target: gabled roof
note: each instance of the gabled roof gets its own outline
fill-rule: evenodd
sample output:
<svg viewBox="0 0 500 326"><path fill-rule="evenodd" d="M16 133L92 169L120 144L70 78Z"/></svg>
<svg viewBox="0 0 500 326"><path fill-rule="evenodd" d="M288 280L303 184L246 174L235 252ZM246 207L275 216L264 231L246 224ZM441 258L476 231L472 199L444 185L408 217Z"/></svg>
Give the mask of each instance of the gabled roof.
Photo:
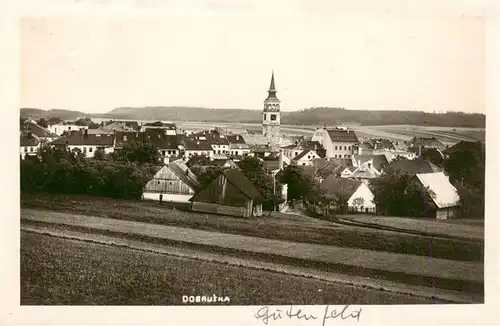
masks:
<svg viewBox="0 0 500 326"><path fill-rule="evenodd" d="M293 158L294 161L298 161L307 155L308 153L313 152L315 151L313 150L303 150L300 154Z"/></svg>
<svg viewBox="0 0 500 326"><path fill-rule="evenodd" d="M34 135L40 138L55 138L59 137L59 136L40 126L35 123L28 121L22 126L22 131L31 131L33 135Z"/></svg>
<svg viewBox="0 0 500 326"><path fill-rule="evenodd" d="M167 122L157 121L155 122L149 123L145 123L144 126L147 127L161 127L163 128L175 130L176 129L176 125L174 123L170 122Z"/></svg>
<svg viewBox="0 0 500 326"><path fill-rule="evenodd" d="M380 172L375 171L373 166L369 167L365 164L362 164L362 165L355 169L349 177L352 178L371 179L379 177L380 173Z"/></svg>
<svg viewBox="0 0 500 326"><path fill-rule="evenodd" d="M39 139L35 136L31 135L31 136L26 133L27 132L22 132L20 136L20 146L36 146L40 143Z"/></svg>
<svg viewBox="0 0 500 326"><path fill-rule="evenodd" d="M327 130L328 134L329 135L332 142L357 142L359 141L357 136L355 132L353 130L333 129L329 129L331 130Z"/></svg>
<svg viewBox="0 0 500 326"><path fill-rule="evenodd" d="M124 123L116 121L106 125L99 128L100 129L108 131L112 131L117 132L115 131L130 132L134 132L135 130Z"/></svg>
<svg viewBox="0 0 500 326"><path fill-rule="evenodd" d="M205 140L198 140L190 138L185 138L184 143L185 150L191 150L202 151L200 150L207 151L211 151L213 150L209 142Z"/></svg>
<svg viewBox="0 0 500 326"><path fill-rule="evenodd" d="M426 161L420 158L420 159L411 160L403 159L398 160L394 161L386 167L400 172L405 174L414 175L422 173L427 173L442 172L442 169L434 164L428 161Z"/></svg>
<svg viewBox="0 0 500 326"><path fill-rule="evenodd" d="M444 150L446 147L443 143L436 138L434 137L427 138L423 137L414 137L410 142L413 146L432 147L436 147Z"/></svg>
<svg viewBox="0 0 500 326"><path fill-rule="evenodd" d="M199 181L198 181L196 176L188 167L182 160L176 160L176 161L169 163L168 166L179 178L180 179L191 188L197 190L195 189L199 189L200 185Z"/></svg>
<svg viewBox="0 0 500 326"><path fill-rule="evenodd" d="M371 140L370 138L370 143L373 149L380 149L395 150L395 147L391 140L382 138L372 138Z"/></svg>
<svg viewBox="0 0 500 326"><path fill-rule="evenodd" d="M443 172L437 172L435 173L425 173L416 175L417 178L421 183L424 187L428 187L431 191L430 196L435 204L439 208L443 208L457 206L460 201L460 197L457 192L457 189L450 183L448 178L444 174Z"/></svg>
<svg viewBox="0 0 500 326"><path fill-rule="evenodd" d="M335 198L339 198L341 196L348 199L352 196L362 183L362 182L345 178L337 177L334 175L329 175L320 185L320 189L327 193Z"/></svg>
<svg viewBox="0 0 500 326"><path fill-rule="evenodd" d="M117 121L115 122L123 123L128 127L134 129L132 130L137 131L141 128L140 127L137 121Z"/></svg>
<svg viewBox="0 0 500 326"><path fill-rule="evenodd" d="M243 137L244 136L238 135L226 135L226 137L229 143L232 144L244 144L246 143Z"/></svg>
<svg viewBox="0 0 500 326"><path fill-rule="evenodd" d="M114 136L109 134L104 135L88 134L86 135L81 132L76 132L66 136L62 137L55 140L49 143L51 145L61 145L84 146L113 146L114 140Z"/></svg>
<svg viewBox="0 0 500 326"><path fill-rule="evenodd" d="M231 169L222 172L230 183L243 193L248 197L252 199L262 199L262 195L247 177L238 169Z"/></svg>
<svg viewBox="0 0 500 326"><path fill-rule="evenodd" d="M356 162L358 162L358 161L362 164L368 161L372 160L372 163L375 168L376 169L380 172L383 168L384 167L390 163L387 159L386 155L380 154L378 155L354 155L353 157Z"/></svg>

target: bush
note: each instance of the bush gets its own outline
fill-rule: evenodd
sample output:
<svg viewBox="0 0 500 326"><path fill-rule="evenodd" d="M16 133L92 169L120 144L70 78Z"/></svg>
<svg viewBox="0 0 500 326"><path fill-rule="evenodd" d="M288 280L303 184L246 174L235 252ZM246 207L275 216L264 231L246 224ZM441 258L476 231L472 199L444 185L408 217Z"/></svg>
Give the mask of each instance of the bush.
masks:
<svg viewBox="0 0 500 326"><path fill-rule="evenodd" d="M47 148L42 151L41 159L37 161L27 160L21 161L20 173L21 191L26 193L43 192L67 194L80 194L128 199L137 199L141 197L144 185L152 178L158 167L152 164L139 164L135 162L124 162L108 160L96 160L83 158L80 153L57 150Z"/></svg>

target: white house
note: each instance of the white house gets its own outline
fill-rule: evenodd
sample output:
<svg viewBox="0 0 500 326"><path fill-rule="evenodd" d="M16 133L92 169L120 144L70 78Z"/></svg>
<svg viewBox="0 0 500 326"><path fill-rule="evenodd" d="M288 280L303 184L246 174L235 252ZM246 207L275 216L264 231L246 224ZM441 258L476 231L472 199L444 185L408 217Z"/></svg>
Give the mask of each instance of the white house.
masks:
<svg viewBox="0 0 500 326"><path fill-rule="evenodd" d="M50 132L60 136L65 132L72 133L70 132L88 129L88 126L81 126L73 124L65 124L61 122L60 123L52 125L49 126L48 129Z"/></svg>
<svg viewBox="0 0 500 326"><path fill-rule="evenodd" d="M38 155L40 148L41 143L39 139L34 134L33 136L31 132L22 132L20 136L20 151L21 159L25 159L27 155L28 156L32 155L33 156Z"/></svg>
<svg viewBox="0 0 500 326"><path fill-rule="evenodd" d="M312 160L320 158L319 154L314 150L303 150L299 155L295 156L292 160L292 162L296 165L304 166L308 165L313 165L313 164Z"/></svg>
<svg viewBox="0 0 500 326"><path fill-rule="evenodd" d="M336 128L334 129L318 128L315 132L312 138L312 142L317 142L323 146L327 158L349 158L353 155L358 153L357 148L359 144L358 138L353 130L347 129L342 129Z"/></svg>
<svg viewBox="0 0 500 326"><path fill-rule="evenodd" d="M212 147L207 140L191 139L185 139L183 146L184 153L184 157L187 161L191 157L197 155L203 156L207 156L212 161L214 157L214 152Z"/></svg>
<svg viewBox="0 0 500 326"><path fill-rule="evenodd" d="M79 149L88 159L94 156L97 150L103 150L105 154L113 153L114 149L114 145L115 139L114 135L104 134L88 134L87 130L80 130L80 131L57 139L49 143L50 146L59 148L63 148L71 151L74 149Z"/></svg>
<svg viewBox="0 0 500 326"><path fill-rule="evenodd" d="M145 186L142 196L142 200L149 200L179 203L189 203L189 201L193 196L200 185L196 177L182 161L177 160L162 167Z"/></svg>
<svg viewBox="0 0 500 326"><path fill-rule="evenodd" d="M438 219L446 219L456 217L458 214L458 207L460 203L460 197L458 194L457 190L450 182L448 177L442 172L435 172L431 173L424 173L416 174L416 178L421 185L431 190L429 196L432 200L432 203L428 205L428 210L429 216Z"/></svg>
<svg viewBox="0 0 500 326"><path fill-rule="evenodd" d="M347 206L349 212L353 212L376 213L376 206L374 202L374 196L368 186L362 182L345 178L339 178L333 175L329 175L320 185L321 190L331 199L331 203L330 207L339 209L339 201L346 201L341 204Z"/></svg>

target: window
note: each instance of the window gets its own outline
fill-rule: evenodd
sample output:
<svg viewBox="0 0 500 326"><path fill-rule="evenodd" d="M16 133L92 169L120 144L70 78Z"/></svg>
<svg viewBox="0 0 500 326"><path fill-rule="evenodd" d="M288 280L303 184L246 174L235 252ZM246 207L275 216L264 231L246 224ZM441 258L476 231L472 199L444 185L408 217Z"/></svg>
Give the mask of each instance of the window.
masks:
<svg viewBox="0 0 500 326"><path fill-rule="evenodd" d="M348 150L350 151L351 150L351 146L348 146Z"/></svg>
<svg viewBox="0 0 500 326"><path fill-rule="evenodd" d="M127 141L127 135L123 135L123 141Z"/></svg>
<svg viewBox="0 0 500 326"><path fill-rule="evenodd" d="M24 147L24 152L27 152L28 150L28 148L26 147Z"/></svg>
<svg viewBox="0 0 500 326"><path fill-rule="evenodd" d="M267 114L264 114L264 120L266 120L267 116Z"/></svg>
<svg viewBox="0 0 500 326"><path fill-rule="evenodd" d="M33 147L30 147L30 152L33 152Z"/></svg>
<svg viewBox="0 0 500 326"><path fill-rule="evenodd" d="M277 116L274 114L273 114L269 117L271 117L271 121L276 121L277 120Z"/></svg>
<svg viewBox="0 0 500 326"><path fill-rule="evenodd" d="M299 155L298 154L298 152L295 152L295 156Z"/></svg>
<svg viewBox="0 0 500 326"><path fill-rule="evenodd" d="M344 150L347 150L347 146L344 146Z"/></svg>
<svg viewBox="0 0 500 326"><path fill-rule="evenodd" d="M89 152L92 152L93 150L93 148L91 147L89 147Z"/></svg>
<svg viewBox="0 0 500 326"><path fill-rule="evenodd" d="M335 150L338 150L338 146L335 146Z"/></svg>
<svg viewBox="0 0 500 326"><path fill-rule="evenodd" d="M307 164L305 163L301 164L304 166Z"/></svg>
<svg viewBox="0 0 500 326"><path fill-rule="evenodd" d="M83 152L86 153L87 152L87 148L85 147L83 147Z"/></svg>
<svg viewBox="0 0 500 326"><path fill-rule="evenodd" d="M310 156L310 155L308 155L308 159L312 158Z"/></svg>
<svg viewBox="0 0 500 326"><path fill-rule="evenodd" d="M164 149L162 152L163 157L164 155L165 157L166 152Z"/></svg>

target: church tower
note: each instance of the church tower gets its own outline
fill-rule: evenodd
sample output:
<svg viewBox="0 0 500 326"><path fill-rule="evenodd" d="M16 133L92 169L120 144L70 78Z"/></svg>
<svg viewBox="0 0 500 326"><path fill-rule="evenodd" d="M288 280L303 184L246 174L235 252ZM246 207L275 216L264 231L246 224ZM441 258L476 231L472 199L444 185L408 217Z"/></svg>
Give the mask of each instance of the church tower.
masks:
<svg viewBox="0 0 500 326"><path fill-rule="evenodd" d="M274 71L272 75L270 87L268 91L268 96L264 102L263 115L262 126L263 124L263 136L267 137L272 147L279 145L280 139L280 100L276 96L277 91L276 91L274 79Z"/></svg>

